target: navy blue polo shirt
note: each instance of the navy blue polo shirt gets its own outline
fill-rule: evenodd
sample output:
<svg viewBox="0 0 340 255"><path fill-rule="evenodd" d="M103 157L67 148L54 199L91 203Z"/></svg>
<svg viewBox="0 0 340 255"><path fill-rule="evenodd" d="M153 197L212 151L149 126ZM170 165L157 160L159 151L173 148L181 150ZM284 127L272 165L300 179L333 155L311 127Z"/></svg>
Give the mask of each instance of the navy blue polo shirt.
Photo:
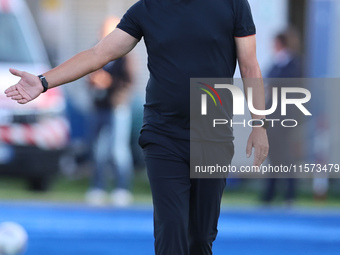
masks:
<svg viewBox="0 0 340 255"><path fill-rule="evenodd" d="M184 139L190 139L190 78L233 78L236 66L236 52L235 37L253 36L256 32L248 0L140 0L128 10L117 27L139 40L144 37L148 55L148 67L150 75L146 90L146 102L144 106L144 118L142 130L148 130L175 138Z"/></svg>

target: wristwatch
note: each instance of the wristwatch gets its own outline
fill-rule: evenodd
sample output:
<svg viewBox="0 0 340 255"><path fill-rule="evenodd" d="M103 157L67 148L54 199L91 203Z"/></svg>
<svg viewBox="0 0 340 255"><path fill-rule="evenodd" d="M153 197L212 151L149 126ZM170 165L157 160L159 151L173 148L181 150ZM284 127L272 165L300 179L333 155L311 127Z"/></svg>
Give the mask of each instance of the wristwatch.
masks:
<svg viewBox="0 0 340 255"><path fill-rule="evenodd" d="M43 92L41 93L45 93L48 89L48 83L45 77L46 76L40 75L38 75L39 78L41 82L43 87Z"/></svg>
<svg viewBox="0 0 340 255"><path fill-rule="evenodd" d="M252 122L252 126L260 126L264 128L265 129L267 129L269 126L269 121L267 119L263 118L259 120L253 120Z"/></svg>

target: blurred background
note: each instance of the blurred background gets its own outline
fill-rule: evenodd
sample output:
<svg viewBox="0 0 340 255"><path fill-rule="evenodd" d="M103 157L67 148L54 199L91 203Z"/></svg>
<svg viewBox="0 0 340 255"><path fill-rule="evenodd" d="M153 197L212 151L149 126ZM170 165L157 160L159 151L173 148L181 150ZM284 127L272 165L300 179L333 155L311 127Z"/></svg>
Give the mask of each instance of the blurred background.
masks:
<svg viewBox="0 0 340 255"><path fill-rule="evenodd" d="M141 150L137 144L141 125L145 88L148 78L146 49L142 42L120 62L112 63L99 72L62 87L50 90L35 101L25 106L15 105L0 94L0 222L11 221L17 222L26 228L29 238L26 254L72 254L78 252L92 254L153 254L151 197ZM314 78L315 82L308 87L318 98L310 104L314 116L303 124L298 142L290 146L299 147L302 143L307 153L298 154L298 162L317 163L339 163L340 135L338 131L340 117L337 113L340 103L338 99L340 62L340 1L334 0L249 0L257 28L258 59L264 76L270 78L270 73L281 71L283 78ZM254 254L321 254L337 254L340 243L340 181L335 178L310 178L275 183L260 179L235 178L229 178L223 201L223 208L220 223L220 232L215 247L215 254ZM11 67L39 74L61 63L77 53L96 45L107 29L112 30L119 19L136 0L0 0L0 91L4 90L18 80L7 71ZM235 129L236 147L234 165L252 164L245 160L245 145L249 129ZM284 60L295 59L300 72L292 75ZM325 78L332 80L332 86L327 86Z"/></svg>

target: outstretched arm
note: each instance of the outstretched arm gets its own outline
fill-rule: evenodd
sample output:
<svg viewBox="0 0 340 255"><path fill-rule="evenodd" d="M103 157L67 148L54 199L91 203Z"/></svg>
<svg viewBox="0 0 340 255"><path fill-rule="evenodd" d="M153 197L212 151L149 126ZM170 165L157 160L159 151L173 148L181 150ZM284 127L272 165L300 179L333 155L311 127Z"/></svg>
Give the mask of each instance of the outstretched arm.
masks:
<svg viewBox="0 0 340 255"><path fill-rule="evenodd" d="M127 33L117 28L115 30L97 44L97 45L90 49L79 53L60 65L43 74L45 76L50 88L74 81L92 72L101 68L106 64L125 55L133 49L138 42L138 40ZM34 75L26 72L13 69L9 69L11 73L21 78L18 83L8 88L5 92L7 96L21 104L24 104L36 98L42 93L43 89L40 79Z"/></svg>
<svg viewBox="0 0 340 255"><path fill-rule="evenodd" d="M255 109L260 110L265 110L265 98L264 87L260 68L257 60L256 53L256 37L254 36L235 38L237 49L237 56L243 81L245 92L251 86L253 90L253 104ZM266 158L267 157L269 148L266 130L261 127L254 127L248 139L246 151L247 157L251 157L253 146L255 150L254 155L254 165L257 166L261 165ZM266 117L264 116L260 116L252 113L252 119L261 119Z"/></svg>

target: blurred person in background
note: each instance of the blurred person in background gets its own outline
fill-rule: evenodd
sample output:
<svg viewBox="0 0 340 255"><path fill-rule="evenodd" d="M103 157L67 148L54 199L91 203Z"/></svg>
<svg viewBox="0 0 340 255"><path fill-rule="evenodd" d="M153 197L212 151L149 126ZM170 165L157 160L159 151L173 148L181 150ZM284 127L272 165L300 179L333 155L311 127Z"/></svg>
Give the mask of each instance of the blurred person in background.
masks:
<svg viewBox="0 0 340 255"><path fill-rule="evenodd" d="M92 149L93 170L90 190L86 191L85 198L90 205L104 205L107 199L106 184L107 179L106 170L113 171L116 182L116 189L111 192L111 201L114 206L126 206L130 204L133 198L130 191L130 187L133 171L133 162L130 149L131 119L131 115L129 95L130 94L133 77L132 65L130 56L125 56L114 61L110 62L101 69L89 75L90 93L93 100L94 110L93 118L91 123L93 132ZM104 22L101 33L101 38L105 37L115 29L120 20L115 17L109 17Z"/></svg>
<svg viewBox="0 0 340 255"><path fill-rule="evenodd" d="M302 75L302 70L301 61L299 53L300 47L300 40L297 32L294 28L290 28L276 35L273 42L274 54L273 64L270 68L266 78L278 79L293 78L300 78ZM291 128L286 128L282 126L275 126L274 128L270 128L267 130L270 149L268 156L271 166L288 166L296 161L296 145L293 140L296 134L295 129ZM261 200L267 204L271 203L274 199L278 188L283 191L284 195L284 199L287 205L291 205L295 199L296 195L296 180L292 178L278 179L280 178L270 178L265 180L265 185ZM281 84L270 80L266 85L266 99L271 98L272 88L280 86ZM270 119L282 119L281 110L279 109L267 117ZM266 101L266 109L270 108L272 102ZM291 81L290 86L294 85ZM286 184L283 186L278 186L281 185Z"/></svg>
<svg viewBox="0 0 340 255"><path fill-rule="evenodd" d="M288 28L288 29L276 35L273 42L274 54L273 64L272 64L266 77L269 78L300 78L302 75L302 70L301 61L299 53L300 49L300 41L298 32L293 28Z"/></svg>

